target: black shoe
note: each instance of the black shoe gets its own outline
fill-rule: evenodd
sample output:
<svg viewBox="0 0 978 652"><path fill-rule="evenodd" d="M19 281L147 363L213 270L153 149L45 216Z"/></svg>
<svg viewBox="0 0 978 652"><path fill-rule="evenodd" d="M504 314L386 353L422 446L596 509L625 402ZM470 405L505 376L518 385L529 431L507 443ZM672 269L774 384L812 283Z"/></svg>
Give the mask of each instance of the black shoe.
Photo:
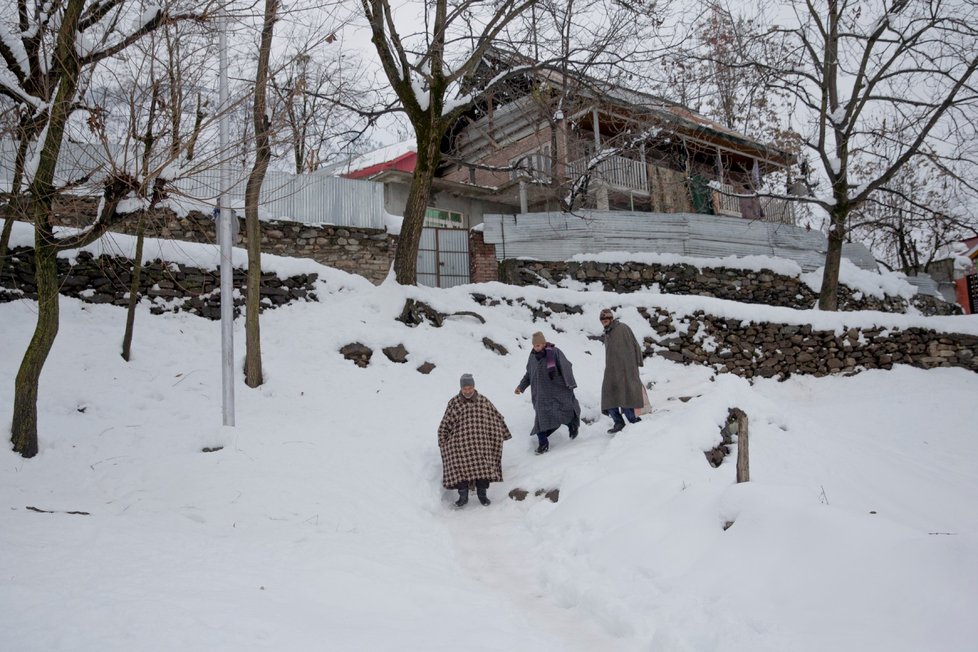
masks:
<svg viewBox="0 0 978 652"><path fill-rule="evenodd" d="M569 427L569 438L572 440L576 439L579 433L579 427L577 426L571 426L573 427Z"/></svg>
<svg viewBox="0 0 978 652"><path fill-rule="evenodd" d="M491 503L490 498L489 500L484 491L478 494L478 498L480 503L484 506L489 506Z"/></svg>
<svg viewBox="0 0 978 652"><path fill-rule="evenodd" d="M614 434L619 432L624 429L625 426L624 421L620 423L615 423L613 427L607 431L609 435L610 434Z"/></svg>
<svg viewBox="0 0 978 652"><path fill-rule="evenodd" d="M455 505L460 508L465 506L468 501L468 490L467 488L463 490L459 489L459 497L457 501L455 501Z"/></svg>
<svg viewBox="0 0 978 652"><path fill-rule="evenodd" d="M545 454L549 449L549 443L545 443L540 445L536 448L535 453L538 455Z"/></svg>
<svg viewBox="0 0 978 652"><path fill-rule="evenodd" d="M642 421L641 417L637 417L633 420L630 420L630 423L634 424Z"/></svg>

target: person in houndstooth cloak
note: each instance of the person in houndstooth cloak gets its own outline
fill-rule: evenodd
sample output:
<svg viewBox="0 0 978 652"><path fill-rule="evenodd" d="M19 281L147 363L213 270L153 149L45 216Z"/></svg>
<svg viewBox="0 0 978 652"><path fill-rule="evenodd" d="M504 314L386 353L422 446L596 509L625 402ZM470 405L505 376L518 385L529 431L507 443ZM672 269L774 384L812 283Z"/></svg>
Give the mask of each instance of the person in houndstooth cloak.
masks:
<svg viewBox="0 0 978 652"><path fill-rule="evenodd" d="M491 502L486 494L490 482L502 480L501 459L503 442L512 437L502 416L489 399L477 393L472 374L463 374L460 379L460 392L449 401L438 429L438 441L443 464L443 486L447 489L457 489L459 497L455 504L460 508L468 502L469 484L474 480L480 504L487 506Z"/></svg>

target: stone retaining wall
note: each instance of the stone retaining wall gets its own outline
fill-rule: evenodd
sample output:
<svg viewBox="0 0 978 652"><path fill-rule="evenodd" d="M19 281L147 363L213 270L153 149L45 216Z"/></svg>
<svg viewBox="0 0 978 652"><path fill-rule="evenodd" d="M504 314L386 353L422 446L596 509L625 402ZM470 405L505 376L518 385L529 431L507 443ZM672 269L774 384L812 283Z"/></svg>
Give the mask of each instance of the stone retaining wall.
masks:
<svg viewBox="0 0 978 652"><path fill-rule="evenodd" d="M657 333L657 338L645 338L644 351L646 357L659 356L679 363L708 365L719 372L732 373L747 378L759 376L785 378L793 374L827 375L833 373L853 373L865 369L889 369L898 363L926 369L941 367L958 367L978 372L978 336L953 333L940 333L920 328L900 330L878 328L850 328L841 333L817 330L810 325L744 322L737 319L726 319L698 312L679 317L662 308L646 309L640 311Z"/></svg>
<svg viewBox="0 0 978 652"><path fill-rule="evenodd" d="M396 251L396 238L384 230L326 225L310 225L286 221L261 221L261 246L264 253L301 258L309 258L328 266L361 275L378 284L386 278ZM145 215L146 237L208 243L216 243L216 222L211 215L195 211L181 217L169 209L157 209ZM96 199L76 196L56 207L57 222L63 225L81 228L90 225L98 203ZM132 235L136 233L138 221L135 217L114 227L113 231ZM238 229L235 244L242 247L247 246L243 217L237 217Z"/></svg>
<svg viewBox="0 0 978 652"><path fill-rule="evenodd" d="M155 313L187 311L211 319L220 319L220 272L159 260L144 264L140 277L140 295L153 304L150 310ZM74 263L64 258L58 258L58 272L62 294L78 298L89 303L105 303L127 307L132 265L131 259L104 255L97 257L85 251L79 253ZM0 302L24 298L37 299L34 269L34 250L30 248L15 248L10 251L0 276ZM271 273L263 273L261 280L261 309L273 308L298 300L317 301L314 289L317 274L298 275L282 279ZM245 269L234 269L233 283L236 290L235 315L240 315L247 286Z"/></svg>
<svg viewBox="0 0 978 652"><path fill-rule="evenodd" d="M782 275L769 270L755 271L727 268L698 268L689 264L665 264L578 262L553 262L518 260L505 260L500 265L500 281L516 285L544 285L570 279L585 283L600 283L604 290L622 293L653 290L663 294L706 296L741 302L810 310L817 302L818 296L797 277ZM839 311L872 310L895 313L907 313L908 303L903 297L887 296L883 299L863 294L839 284ZM924 315L944 315L961 314L960 306L932 297L915 294L911 304Z"/></svg>

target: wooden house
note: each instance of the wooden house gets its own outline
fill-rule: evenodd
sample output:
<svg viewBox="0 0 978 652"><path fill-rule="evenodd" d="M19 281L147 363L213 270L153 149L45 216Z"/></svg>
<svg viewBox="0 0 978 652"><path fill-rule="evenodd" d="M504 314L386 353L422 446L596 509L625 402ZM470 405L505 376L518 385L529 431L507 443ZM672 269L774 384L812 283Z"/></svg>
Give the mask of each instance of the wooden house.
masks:
<svg viewBox="0 0 978 652"><path fill-rule="evenodd" d="M794 223L789 203L749 197L767 173L788 168L794 160L788 153L735 132L680 105L643 93L593 80L566 79L551 71L533 70L495 91L460 121L442 147L444 158L439 177L511 206L514 212L540 212L582 209L644 211L658 213L704 213ZM522 62L495 52L489 59L487 76L506 66L515 66Z"/></svg>

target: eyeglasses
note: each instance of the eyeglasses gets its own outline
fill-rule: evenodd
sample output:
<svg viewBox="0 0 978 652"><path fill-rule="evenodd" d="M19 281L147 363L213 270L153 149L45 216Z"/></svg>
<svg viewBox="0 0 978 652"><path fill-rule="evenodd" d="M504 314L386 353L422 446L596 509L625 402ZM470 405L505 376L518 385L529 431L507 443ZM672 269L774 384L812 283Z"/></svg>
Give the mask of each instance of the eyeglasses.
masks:
<svg viewBox="0 0 978 652"><path fill-rule="evenodd" d="M608 321L612 321L612 318L610 317L601 317L600 320L601 321L603 322Z"/></svg>

